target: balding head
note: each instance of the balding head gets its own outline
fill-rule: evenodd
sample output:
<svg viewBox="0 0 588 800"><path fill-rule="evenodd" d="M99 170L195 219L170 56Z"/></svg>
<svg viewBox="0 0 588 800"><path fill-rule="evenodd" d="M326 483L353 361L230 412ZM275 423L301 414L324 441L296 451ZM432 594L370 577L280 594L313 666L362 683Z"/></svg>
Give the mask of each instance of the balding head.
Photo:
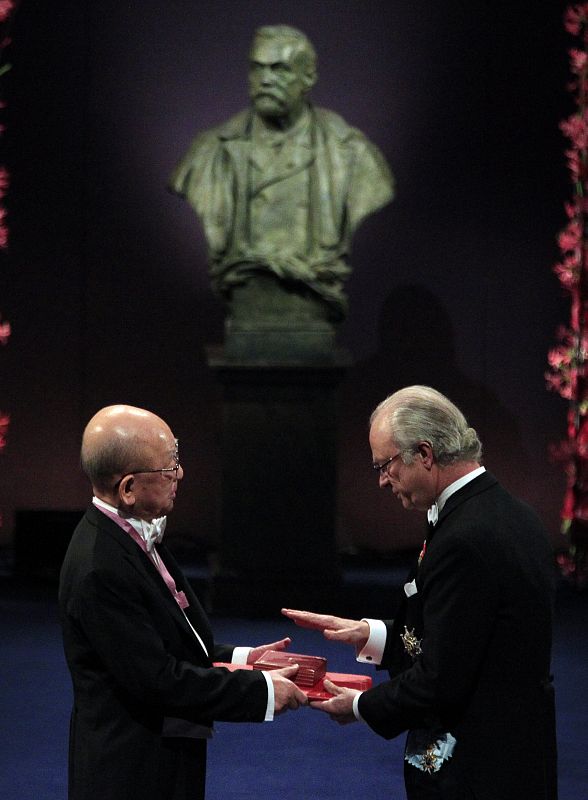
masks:
<svg viewBox="0 0 588 800"><path fill-rule="evenodd" d="M317 61L316 51L307 36L301 31L291 26L285 25L270 25L261 27L256 30L251 49L254 52L256 45L266 41L278 42L289 47L292 57L298 65L298 62L314 83L316 79Z"/></svg>
<svg viewBox="0 0 588 800"><path fill-rule="evenodd" d="M173 438L170 428L161 418L147 410L126 405L113 405L102 409L94 415L86 427L83 436L81 452L82 467L97 492L102 493L110 491L117 479L134 470L162 466L154 462L163 446Z"/></svg>

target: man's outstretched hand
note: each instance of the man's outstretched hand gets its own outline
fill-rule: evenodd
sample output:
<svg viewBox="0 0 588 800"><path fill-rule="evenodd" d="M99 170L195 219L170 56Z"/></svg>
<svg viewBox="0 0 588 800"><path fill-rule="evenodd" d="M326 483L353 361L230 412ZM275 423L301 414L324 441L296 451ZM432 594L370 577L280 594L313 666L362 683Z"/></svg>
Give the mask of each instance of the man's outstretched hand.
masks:
<svg viewBox="0 0 588 800"><path fill-rule="evenodd" d="M282 651L287 649L291 642L291 638L287 637L281 640L252 648L247 659L247 664L253 664L267 651Z"/></svg>
<svg viewBox="0 0 588 800"><path fill-rule="evenodd" d="M370 631L369 624L362 620L353 620L315 613L306 611L283 608L281 613L293 621L298 626L322 631L325 638L332 641L339 641L354 646L358 652L364 647L368 640Z"/></svg>

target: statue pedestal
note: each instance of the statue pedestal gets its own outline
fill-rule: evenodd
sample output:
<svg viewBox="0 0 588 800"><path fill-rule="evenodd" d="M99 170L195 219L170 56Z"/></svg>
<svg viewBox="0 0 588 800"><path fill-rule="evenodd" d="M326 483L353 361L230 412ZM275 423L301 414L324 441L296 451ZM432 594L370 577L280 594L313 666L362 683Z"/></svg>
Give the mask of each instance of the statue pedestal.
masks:
<svg viewBox="0 0 588 800"><path fill-rule="evenodd" d="M336 390L350 361L345 353L332 353L329 362L308 364L290 361L239 361L233 356L227 357L224 348L208 350L208 364L224 388L222 460L222 520L219 562L214 579L212 603L214 613L255 616L277 616L282 606L313 608L327 611L332 607L341 586L335 537L337 430Z"/></svg>
<svg viewBox="0 0 588 800"><path fill-rule="evenodd" d="M274 275L260 271L248 277L247 281L232 288L225 328L225 340L224 357L239 362L254 362L267 361L278 363L296 361L309 365L314 364L334 363L336 326L331 318L332 313L325 302L315 293L300 283L290 283L278 280Z"/></svg>

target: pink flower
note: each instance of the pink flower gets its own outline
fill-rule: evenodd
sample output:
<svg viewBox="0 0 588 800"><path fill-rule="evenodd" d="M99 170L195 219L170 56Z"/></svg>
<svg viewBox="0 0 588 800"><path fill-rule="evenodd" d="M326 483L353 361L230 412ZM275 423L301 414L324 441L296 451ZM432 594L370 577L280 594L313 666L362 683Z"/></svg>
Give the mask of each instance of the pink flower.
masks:
<svg viewBox="0 0 588 800"><path fill-rule="evenodd" d="M566 214L569 219L574 219L579 213L578 203L576 197L573 201L568 201L564 203L564 207ZM5 168L0 167L0 172Z"/></svg>
<svg viewBox="0 0 588 800"><path fill-rule="evenodd" d="M585 51L576 49L574 48L569 51L570 59L570 65L572 72L580 75L585 68L588 60L588 55Z"/></svg>
<svg viewBox="0 0 588 800"><path fill-rule="evenodd" d="M578 277L576 273L565 268L563 264L559 264L554 267L554 271L564 289L571 291L577 287Z"/></svg>
<svg viewBox="0 0 588 800"><path fill-rule="evenodd" d="M10 176L8 170L4 166L0 166L0 199L4 197L9 186L10 180Z"/></svg>
<svg viewBox="0 0 588 800"><path fill-rule="evenodd" d="M0 0L0 23L6 20L14 8L14 0Z"/></svg>
<svg viewBox="0 0 588 800"><path fill-rule="evenodd" d="M567 165L573 183L577 183L580 178L580 174L582 170L582 166L580 163L578 152L575 150L566 150L565 155L567 159Z"/></svg>
<svg viewBox="0 0 588 800"><path fill-rule="evenodd" d="M2 412L0 412L0 450L4 447L6 443L6 433L8 429L10 421L10 416Z"/></svg>
<svg viewBox="0 0 588 800"><path fill-rule="evenodd" d="M588 144L588 127L586 123L586 113L582 114L573 114L565 120L562 121L559 126L562 131L570 140L575 148L579 150L585 150Z"/></svg>
<svg viewBox="0 0 588 800"><path fill-rule="evenodd" d="M562 285L569 290L576 288L579 278L579 270L580 266L579 259L574 252L574 254L568 254L562 262L555 265L553 269L554 272L558 277Z"/></svg>
<svg viewBox="0 0 588 800"><path fill-rule="evenodd" d="M0 344L5 345L7 342L11 334L11 327L9 322L0 323Z"/></svg>
<svg viewBox="0 0 588 800"><path fill-rule="evenodd" d="M544 376L546 381L547 388L557 392L563 399L571 399L572 393L571 386L560 375L552 373L546 372Z"/></svg>
<svg viewBox="0 0 588 800"><path fill-rule="evenodd" d="M7 214L6 209L0 204L0 249L6 249L8 245L9 230L6 224L6 220Z"/></svg>
<svg viewBox="0 0 588 800"><path fill-rule="evenodd" d="M548 372L547 371L544 375L548 388L552 389L559 392L559 390L562 384L562 379L559 375Z"/></svg>
<svg viewBox="0 0 588 800"><path fill-rule="evenodd" d="M569 365L571 362L571 352L562 346L559 346L549 351L548 356L548 362L551 367L555 368L559 368L564 365Z"/></svg>
<svg viewBox="0 0 588 800"><path fill-rule="evenodd" d="M588 18L588 3L583 3L568 7L564 16L564 26L567 32L573 35L579 35L583 25L585 25Z"/></svg>
<svg viewBox="0 0 588 800"><path fill-rule="evenodd" d="M578 247L582 238L582 226L577 220L571 220L563 231L558 235L558 242L562 251L572 251Z"/></svg>
<svg viewBox="0 0 588 800"><path fill-rule="evenodd" d="M580 31L580 25L575 11L573 8L569 7L566 11L564 18L564 26L567 32L573 35L578 35Z"/></svg>

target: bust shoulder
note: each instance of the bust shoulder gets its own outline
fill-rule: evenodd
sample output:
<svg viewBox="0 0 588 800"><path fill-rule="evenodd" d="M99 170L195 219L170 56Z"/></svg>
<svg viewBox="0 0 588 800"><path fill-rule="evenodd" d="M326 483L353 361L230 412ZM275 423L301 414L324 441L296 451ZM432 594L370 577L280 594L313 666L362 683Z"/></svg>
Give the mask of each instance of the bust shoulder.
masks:
<svg viewBox="0 0 588 800"><path fill-rule="evenodd" d="M365 136L356 128L347 123L340 115L333 111L319 107L313 109L317 123L324 131L327 136L331 136L344 141L351 139L351 138L363 141L367 141Z"/></svg>

